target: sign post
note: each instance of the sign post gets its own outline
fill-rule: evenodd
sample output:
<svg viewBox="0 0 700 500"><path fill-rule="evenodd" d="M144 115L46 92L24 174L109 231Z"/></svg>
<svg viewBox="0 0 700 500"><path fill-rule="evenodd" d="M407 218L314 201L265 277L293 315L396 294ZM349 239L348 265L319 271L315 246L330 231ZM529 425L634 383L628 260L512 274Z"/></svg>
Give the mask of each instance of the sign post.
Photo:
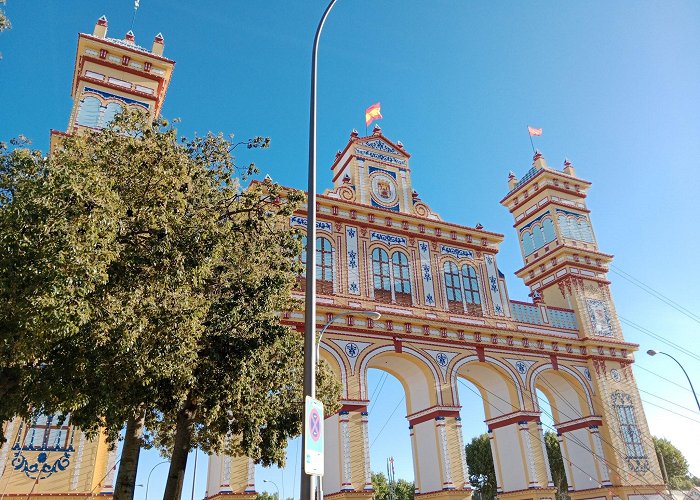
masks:
<svg viewBox="0 0 700 500"><path fill-rule="evenodd" d="M323 476L324 472L324 414L323 405L319 400L306 396L305 401L305 414L304 423L305 427L304 458L304 470L307 475Z"/></svg>

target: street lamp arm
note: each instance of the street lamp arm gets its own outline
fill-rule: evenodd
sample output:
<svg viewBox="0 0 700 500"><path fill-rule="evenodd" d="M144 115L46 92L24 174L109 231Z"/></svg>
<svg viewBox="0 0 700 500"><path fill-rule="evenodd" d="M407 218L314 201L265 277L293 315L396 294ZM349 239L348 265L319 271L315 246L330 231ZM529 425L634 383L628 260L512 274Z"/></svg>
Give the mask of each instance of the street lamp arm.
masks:
<svg viewBox="0 0 700 500"><path fill-rule="evenodd" d="M662 354L667 356L674 360L678 365L681 369L685 375L689 384L699 410L700 412L700 401L698 401L698 397L695 391L691 380L688 374L680 362L676 358L669 354L664 352L658 351L648 350L647 352L650 356L654 356L656 354Z"/></svg>

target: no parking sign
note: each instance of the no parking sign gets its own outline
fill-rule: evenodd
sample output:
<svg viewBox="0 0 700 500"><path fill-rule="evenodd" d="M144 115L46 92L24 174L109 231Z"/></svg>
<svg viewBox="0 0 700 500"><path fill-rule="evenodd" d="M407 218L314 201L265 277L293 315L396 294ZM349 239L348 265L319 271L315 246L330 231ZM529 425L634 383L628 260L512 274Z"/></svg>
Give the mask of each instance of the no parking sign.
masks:
<svg viewBox="0 0 700 500"><path fill-rule="evenodd" d="M324 419L323 404L319 401L306 395L305 402L305 416L304 420L305 430L304 454L305 458L304 469L305 474L323 476L324 470L324 457L323 453L324 447Z"/></svg>

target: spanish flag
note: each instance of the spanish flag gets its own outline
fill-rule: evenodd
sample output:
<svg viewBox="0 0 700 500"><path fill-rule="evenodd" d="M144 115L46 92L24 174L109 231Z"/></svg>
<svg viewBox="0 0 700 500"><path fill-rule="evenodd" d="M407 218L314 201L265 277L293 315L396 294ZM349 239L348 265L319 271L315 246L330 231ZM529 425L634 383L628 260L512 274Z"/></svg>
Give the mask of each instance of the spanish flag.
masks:
<svg viewBox="0 0 700 500"><path fill-rule="evenodd" d="M542 128L537 128L530 126L528 126L528 129L530 136L541 136L542 134Z"/></svg>
<svg viewBox="0 0 700 500"><path fill-rule="evenodd" d="M381 119L383 118L381 114L380 105L379 101L366 109L365 115L366 121L366 126L369 126L370 123L375 120Z"/></svg>

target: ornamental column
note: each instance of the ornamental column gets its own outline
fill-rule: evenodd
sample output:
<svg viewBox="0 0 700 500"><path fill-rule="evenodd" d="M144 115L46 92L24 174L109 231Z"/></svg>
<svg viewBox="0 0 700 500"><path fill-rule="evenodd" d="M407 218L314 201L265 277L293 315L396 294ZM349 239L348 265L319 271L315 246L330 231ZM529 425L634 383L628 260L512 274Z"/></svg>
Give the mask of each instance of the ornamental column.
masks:
<svg viewBox="0 0 700 500"><path fill-rule="evenodd" d="M460 406L433 406L407 416L413 449L416 493L451 498L467 498L471 495L463 441L461 431Z"/></svg>
<svg viewBox="0 0 700 500"><path fill-rule="evenodd" d="M325 495L333 495L340 498L371 498L373 491L369 458L369 448L367 400L343 400L341 408L339 412L326 418L324 424L325 439L323 488Z"/></svg>

